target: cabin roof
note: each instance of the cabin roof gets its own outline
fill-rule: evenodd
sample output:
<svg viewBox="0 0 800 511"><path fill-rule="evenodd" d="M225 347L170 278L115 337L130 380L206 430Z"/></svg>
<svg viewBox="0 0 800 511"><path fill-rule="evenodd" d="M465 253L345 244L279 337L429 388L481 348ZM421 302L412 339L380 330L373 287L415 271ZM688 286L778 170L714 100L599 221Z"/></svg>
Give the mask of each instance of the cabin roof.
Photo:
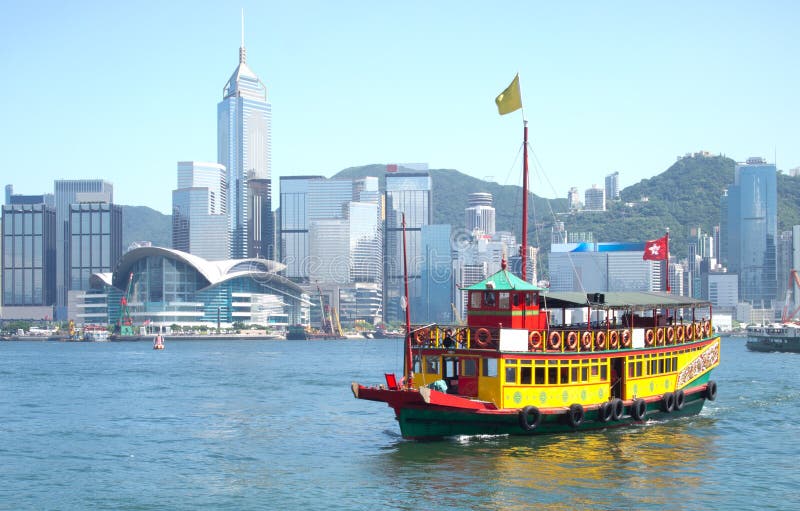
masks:
<svg viewBox="0 0 800 511"><path fill-rule="evenodd" d="M523 280L506 270L500 270L482 281L463 289L470 291L499 290L504 291L543 291L544 289Z"/></svg>
<svg viewBox="0 0 800 511"><path fill-rule="evenodd" d="M548 292L540 296L540 306L550 308L578 308L589 307L593 309L612 310L629 310L640 311L661 308L703 308L711 305L710 301L658 292L616 292L594 293L568 292ZM596 301L598 297L603 301Z"/></svg>

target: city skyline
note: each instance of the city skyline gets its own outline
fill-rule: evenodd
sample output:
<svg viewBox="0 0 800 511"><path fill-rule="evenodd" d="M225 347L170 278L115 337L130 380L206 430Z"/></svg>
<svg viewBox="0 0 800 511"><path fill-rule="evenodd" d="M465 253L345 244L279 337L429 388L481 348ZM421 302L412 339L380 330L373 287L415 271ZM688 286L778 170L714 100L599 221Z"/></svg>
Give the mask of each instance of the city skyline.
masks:
<svg viewBox="0 0 800 511"><path fill-rule="evenodd" d="M784 171L800 165L800 151L793 142L792 119L798 116L798 101L792 87L799 72L788 65L800 44L791 35L798 8L789 2L755 6L713 2L697 5L687 2L662 6L600 6L579 2L565 6L517 5L513 21L491 6L417 3L376 7L356 2L275 7L245 2L245 37L249 63L265 83L273 105L272 182L282 176L317 174L329 177L343 168L373 163L427 161L431 168L454 168L473 176L511 185L519 181L509 171L519 164L521 116L498 117L493 99L519 71L533 148L534 192L547 198L564 197L570 186L584 189L612 171L620 171L621 189L665 170L679 155L703 149L741 161L762 154ZM68 6L46 3L8 7L0 24L0 66L8 76L47 74L48 80L4 83L3 110L18 122L1 127L16 194L41 194L40 183L60 179L102 178L116 183L117 204L144 205L169 213L175 161L216 161L215 108L241 41L239 6L185 3L103 6L87 2ZM141 26L148 26L148 38L139 37ZM180 90L181 94L162 94L161 90Z"/></svg>

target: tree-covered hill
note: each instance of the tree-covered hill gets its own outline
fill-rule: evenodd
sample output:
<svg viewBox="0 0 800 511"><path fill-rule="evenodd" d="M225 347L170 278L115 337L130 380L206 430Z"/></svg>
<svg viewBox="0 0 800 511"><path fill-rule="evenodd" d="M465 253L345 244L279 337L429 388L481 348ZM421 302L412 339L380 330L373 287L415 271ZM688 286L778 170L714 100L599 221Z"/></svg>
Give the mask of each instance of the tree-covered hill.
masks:
<svg viewBox="0 0 800 511"><path fill-rule="evenodd" d="M172 246L171 236L172 224L172 216L163 214L158 211L145 206L122 206L123 210L123 251L127 249L132 242L150 241L154 246L168 247Z"/></svg>

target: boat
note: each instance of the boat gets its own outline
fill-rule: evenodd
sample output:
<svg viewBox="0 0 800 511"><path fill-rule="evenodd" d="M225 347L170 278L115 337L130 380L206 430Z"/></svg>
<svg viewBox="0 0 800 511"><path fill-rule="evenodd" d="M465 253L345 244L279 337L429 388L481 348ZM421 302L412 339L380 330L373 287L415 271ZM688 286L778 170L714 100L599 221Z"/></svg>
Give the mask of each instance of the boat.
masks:
<svg viewBox="0 0 800 511"><path fill-rule="evenodd" d="M162 350L165 348L164 343L164 339L162 335L161 334L157 334L154 339L153 342L153 349L156 350Z"/></svg>
<svg viewBox="0 0 800 511"><path fill-rule="evenodd" d="M105 342L109 341L110 337L109 331L105 326L97 325L86 325L83 330L83 340L93 342Z"/></svg>
<svg viewBox="0 0 800 511"><path fill-rule="evenodd" d="M669 294L658 292L549 292L525 280L526 252L522 251L521 278L509 272L504 260L498 272L467 288L467 325L410 325L407 272L405 300L406 327L403 376L384 372L384 383L365 385L353 381L350 388L356 399L383 402L392 408L403 438L419 440L468 435L534 435L615 427L699 413L707 400L715 400L718 388L710 373L720 364L721 339L712 329L711 302ZM522 246L527 246L527 150L524 157ZM405 220L403 216L403 246L405 267ZM527 148L527 122L523 137Z"/></svg>
<svg viewBox="0 0 800 511"><path fill-rule="evenodd" d="M786 299L781 318L781 322L768 325L749 325L746 330L746 336L750 339L746 342L746 346L750 351L763 352L785 352L800 353L800 320L798 320L798 314L800 307L796 307L791 311L794 285L800 286L800 279L796 270L791 269L789 279L789 284L787 288Z"/></svg>

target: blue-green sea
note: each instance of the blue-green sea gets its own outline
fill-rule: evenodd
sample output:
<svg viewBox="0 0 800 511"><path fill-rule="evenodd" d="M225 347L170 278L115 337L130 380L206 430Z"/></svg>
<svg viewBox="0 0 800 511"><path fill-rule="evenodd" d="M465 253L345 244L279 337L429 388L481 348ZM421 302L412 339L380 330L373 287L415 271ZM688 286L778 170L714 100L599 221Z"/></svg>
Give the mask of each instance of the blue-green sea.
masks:
<svg viewBox="0 0 800 511"><path fill-rule="evenodd" d="M569 510L578 509L727 510L800 509L800 355L748 353L741 338L723 340L722 363L713 377L719 384L719 397L695 417L613 430L542 437L473 437L421 443L402 440L391 410L383 404L353 399L350 382L380 383L384 372L401 372L401 340L304 341L170 341L164 351L154 351L149 343L0 342L0 509L92 509L137 510L201 509L358 510Z"/></svg>

